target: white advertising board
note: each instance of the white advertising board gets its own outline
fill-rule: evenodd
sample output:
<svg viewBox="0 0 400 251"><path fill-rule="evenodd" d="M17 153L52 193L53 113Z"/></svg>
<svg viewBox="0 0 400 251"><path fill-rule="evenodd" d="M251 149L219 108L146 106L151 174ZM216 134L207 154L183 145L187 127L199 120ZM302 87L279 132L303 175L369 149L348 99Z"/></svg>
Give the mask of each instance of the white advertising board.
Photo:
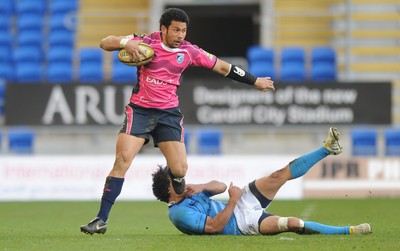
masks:
<svg viewBox="0 0 400 251"><path fill-rule="evenodd" d="M79 156L75 155L45 156L31 155L33 156L0 156L0 201L62 200L100 200L105 179L111 169L115 156L107 155ZM186 178L187 183L203 183L212 180L224 181L228 186L231 181L236 185L241 187L257 178L264 176L287 165L294 157L287 156L188 156L189 167ZM165 161L162 155L147 156L137 156L125 178L124 186L118 199L125 200L155 200L151 190L152 180L151 173L157 169L157 165L165 165ZM303 180L301 178L288 182L279 192L276 199L301 199L303 195L302 188ZM228 199L228 193L226 192L216 197L220 199Z"/></svg>

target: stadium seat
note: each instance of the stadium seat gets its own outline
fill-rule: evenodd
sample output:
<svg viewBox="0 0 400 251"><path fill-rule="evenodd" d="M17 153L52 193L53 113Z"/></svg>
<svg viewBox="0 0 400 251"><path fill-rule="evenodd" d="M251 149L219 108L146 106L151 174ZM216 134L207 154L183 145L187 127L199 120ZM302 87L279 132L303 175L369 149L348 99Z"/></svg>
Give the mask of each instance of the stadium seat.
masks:
<svg viewBox="0 0 400 251"><path fill-rule="evenodd" d="M104 81L104 78L103 65L99 63L81 63L79 67L79 81L82 83L100 83Z"/></svg>
<svg viewBox="0 0 400 251"><path fill-rule="evenodd" d="M15 4L14 0L1 0L0 3L0 16L10 16L14 14L15 10Z"/></svg>
<svg viewBox="0 0 400 251"><path fill-rule="evenodd" d="M1 75L0 77L0 117L4 116L4 108L5 92L5 81L1 79ZM1 142L2 138L1 140L1 134L0 136L0 149L1 151L2 140Z"/></svg>
<svg viewBox="0 0 400 251"><path fill-rule="evenodd" d="M67 14L70 12L76 12L78 8L78 4L77 0L53 0L50 2L49 9L51 15L60 14Z"/></svg>
<svg viewBox="0 0 400 251"><path fill-rule="evenodd" d="M305 81L306 77L305 62L305 52L303 48L299 47L283 47L281 53L281 70L280 79L284 82L300 82Z"/></svg>
<svg viewBox="0 0 400 251"><path fill-rule="evenodd" d="M18 32L19 32L28 31L26 30L37 32L41 34L44 26L43 23L43 16L38 14L25 14L20 16L17 19L17 28Z"/></svg>
<svg viewBox="0 0 400 251"><path fill-rule="evenodd" d="M91 63L102 62L103 60L103 53L101 49L97 48L82 48L79 52L79 56L81 64L82 63Z"/></svg>
<svg viewBox="0 0 400 251"><path fill-rule="evenodd" d="M336 67L334 64L325 62L322 62L318 63L312 64L311 68L311 72L310 76L312 81L315 82L324 82L328 83L331 82L336 81Z"/></svg>
<svg viewBox="0 0 400 251"><path fill-rule="evenodd" d="M42 61L43 57L43 53L42 51L37 49L37 47L27 46L23 46L18 48L13 51L13 55L14 63L23 62L33 62L37 64L40 64Z"/></svg>
<svg viewBox="0 0 400 251"><path fill-rule="evenodd" d="M111 77L112 82L117 83L136 83L137 81L137 68L135 67L129 66L122 63L116 63L118 64L113 64L112 68Z"/></svg>
<svg viewBox="0 0 400 251"><path fill-rule="evenodd" d="M16 74L15 78L18 83L38 83L42 82L42 69L41 65L36 62L32 61L20 61L15 63L16 69Z"/></svg>
<svg viewBox="0 0 400 251"><path fill-rule="evenodd" d="M33 31L25 30L27 31L22 31L17 34L17 43L19 47L22 47L29 46L32 48L34 47L41 51L43 50L42 45L43 47L44 37L42 34L43 33Z"/></svg>
<svg viewBox="0 0 400 251"><path fill-rule="evenodd" d="M47 62L49 65L55 63L63 62L66 63L71 63L71 65L73 61L74 51L73 47L65 46L52 46L48 48L48 51L46 57Z"/></svg>
<svg viewBox="0 0 400 251"><path fill-rule="evenodd" d="M58 14L54 15L51 15L49 21L49 32L62 31L74 31L76 26L75 19L71 16L63 14Z"/></svg>
<svg viewBox="0 0 400 251"><path fill-rule="evenodd" d="M3 48L7 49L8 51L12 51L14 43L14 38L13 34L8 31L0 31L0 47Z"/></svg>
<svg viewBox="0 0 400 251"><path fill-rule="evenodd" d="M6 15L2 15L0 12L0 31L5 32L10 32L11 28L11 16Z"/></svg>
<svg viewBox="0 0 400 251"><path fill-rule="evenodd" d="M260 46L251 46L247 51L247 59L249 67L249 71L253 74L258 77L263 77L268 76L272 78L276 77L275 76L274 67L274 51L271 49Z"/></svg>
<svg viewBox="0 0 400 251"><path fill-rule="evenodd" d="M376 130L372 129L364 128L355 128L351 130L352 150L352 155L355 156L376 156L377 154L377 138L378 134Z"/></svg>
<svg viewBox="0 0 400 251"><path fill-rule="evenodd" d="M48 65L47 70L46 68L47 74L47 82L54 84L60 84L58 83L65 84L72 83L73 81L74 74L73 69L73 65L72 61L68 62L54 62Z"/></svg>
<svg viewBox="0 0 400 251"><path fill-rule="evenodd" d="M8 81L13 81L15 79L14 68L12 63L4 62L0 62L0 79L4 79Z"/></svg>
<svg viewBox="0 0 400 251"><path fill-rule="evenodd" d="M35 135L34 131L27 129L17 128L19 129L13 129L8 132L8 149L10 153L24 154L29 153L33 153L34 151L34 145Z"/></svg>
<svg viewBox="0 0 400 251"><path fill-rule="evenodd" d="M336 54L334 50L330 47L324 47L321 46L312 48L311 53L311 80L317 82L331 82L336 80Z"/></svg>
<svg viewBox="0 0 400 251"><path fill-rule="evenodd" d="M305 65L300 63L294 62L292 63L286 63L282 65L281 66L281 70L280 79L284 82L301 82L305 81L306 77Z"/></svg>
<svg viewBox="0 0 400 251"><path fill-rule="evenodd" d="M112 62L111 77L111 81L117 83L137 83L137 68L135 67L126 65L120 62L118 58L118 51L115 51L112 56Z"/></svg>
<svg viewBox="0 0 400 251"><path fill-rule="evenodd" d="M16 4L16 11L17 15L34 14L43 16L45 13L47 7L47 3L46 0L34 0L36 1L28 0L19 0Z"/></svg>
<svg viewBox="0 0 400 251"><path fill-rule="evenodd" d="M400 129L388 129L384 131L385 143L385 155L388 156L400 156Z"/></svg>
<svg viewBox="0 0 400 251"><path fill-rule="evenodd" d="M221 130L215 129L207 128L205 129L200 129L197 133L197 153L201 155L217 155L222 153L222 140L223 134Z"/></svg>
<svg viewBox="0 0 400 251"><path fill-rule="evenodd" d="M57 30L50 32L48 38L48 43L49 47L58 46L67 46L73 48L75 43L75 36L74 32L67 30Z"/></svg>

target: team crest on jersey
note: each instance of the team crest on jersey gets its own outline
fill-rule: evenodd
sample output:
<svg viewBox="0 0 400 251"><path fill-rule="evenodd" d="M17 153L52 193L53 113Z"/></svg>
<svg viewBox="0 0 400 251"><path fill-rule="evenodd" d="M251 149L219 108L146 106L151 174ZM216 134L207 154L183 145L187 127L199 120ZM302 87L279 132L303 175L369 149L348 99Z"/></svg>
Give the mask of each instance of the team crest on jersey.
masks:
<svg viewBox="0 0 400 251"><path fill-rule="evenodd" d="M177 56L176 60L178 64L181 64L184 60L184 54L180 53L178 53Z"/></svg>

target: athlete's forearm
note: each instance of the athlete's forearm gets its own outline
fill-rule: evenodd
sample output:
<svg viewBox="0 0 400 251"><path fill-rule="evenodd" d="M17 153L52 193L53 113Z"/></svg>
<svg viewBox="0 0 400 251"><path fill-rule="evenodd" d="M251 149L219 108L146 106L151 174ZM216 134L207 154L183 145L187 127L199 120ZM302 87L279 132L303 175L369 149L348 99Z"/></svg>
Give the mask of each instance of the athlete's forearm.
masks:
<svg viewBox="0 0 400 251"><path fill-rule="evenodd" d="M110 51L118 50L121 48L120 44L122 39L127 39L123 36L119 36L109 35L101 40L100 42L100 46L103 50Z"/></svg>
<svg viewBox="0 0 400 251"><path fill-rule="evenodd" d="M214 233L219 233L222 231L229 221L234 211L235 205L236 207L237 200L230 198L225 208L213 218L208 217L206 223L205 229L205 233L211 234Z"/></svg>

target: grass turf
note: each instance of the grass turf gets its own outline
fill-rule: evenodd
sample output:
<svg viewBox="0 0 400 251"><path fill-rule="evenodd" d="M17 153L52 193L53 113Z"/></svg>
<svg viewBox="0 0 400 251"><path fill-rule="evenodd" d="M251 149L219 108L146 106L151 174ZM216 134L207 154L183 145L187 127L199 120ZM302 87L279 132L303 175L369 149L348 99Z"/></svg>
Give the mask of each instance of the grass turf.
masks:
<svg viewBox="0 0 400 251"><path fill-rule="evenodd" d="M400 250L398 212L400 205L400 199L381 199L362 199L279 201L274 201L267 211L282 216L295 216L332 225L353 225L365 222L371 223L374 234L362 236L350 236L298 235L291 233L286 233L274 236L190 236L182 234L169 222L166 204L159 202L136 202L120 201L115 204L110 216L107 233L103 235L86 235L80 232L79 227L93 218L96 214L99 206L99 202L0 202L0 250L174 250L294 250Z"/></svg>

